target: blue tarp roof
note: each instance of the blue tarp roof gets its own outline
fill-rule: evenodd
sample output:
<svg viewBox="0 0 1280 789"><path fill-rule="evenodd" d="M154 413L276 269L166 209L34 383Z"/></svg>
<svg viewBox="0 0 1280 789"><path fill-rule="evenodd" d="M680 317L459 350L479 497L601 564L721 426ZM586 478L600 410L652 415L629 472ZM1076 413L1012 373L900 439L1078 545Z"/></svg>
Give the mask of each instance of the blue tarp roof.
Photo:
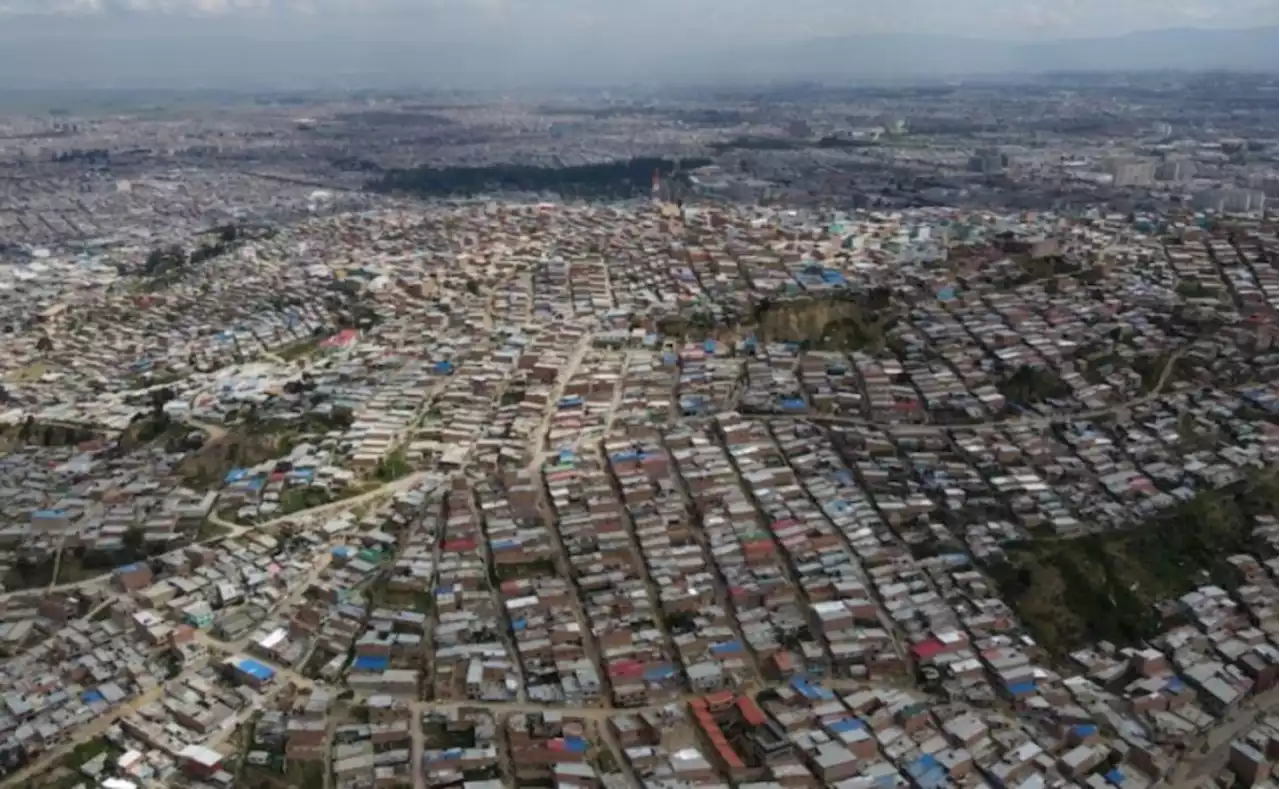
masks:
<svg viewBox="0 0 1280 789"><path fill-rule="evenodd" d="M102 694L97 689L90 689L82 692L80 696L81 701L87 704L105 700Z"/></svg>
<svg viewBox="0 0 1280 789"><path fill-rule="evenodd" d="M1124 774L1117 768L1113 768L1104 775L1106 780L1111 783L1118 786L1124 784Z"/></svg>
<svg viewBox="0 0 1280 789"><path fill-rule="evenodd" d="M586 742L581 737L573 736L566 736L564 742L566 751L573 753L584 753L586 750Z"/></svg>
<svg viewBox="0 0 1280 789"><path fill-rule="evenodd" d="M224 478L224 483L229 484L236 482L249 476L249 470L241 468L233 468L228 472Z"/></svg>
<svg viewBox="0 0 1280 789"><path fill-rule="evenodd" d="M1081 737L1090 736L1098 732L1096 725L1090 724L1078 724L1072 727L1073 733Z"/></svg>
<svg viewBox="0 0 1280 789"><path fill-rule="evenodd" d="M58 509L45 509L43 510L38 510L33 513L33 517L42 519L51 518L58 518L62 517L66 514L64 510Z"/></svg>
<svg viewBox="0 0 1280 789"><path fill-rule="evenodd" d="M714 655L735 653L740 652L742 648L740 643L736 639L731 641L715 644L710 647L710 652Z"/></svg>
<svg viewBox="0 0 1280 789"><path fill-rule="evenodd" d="M1013 684L1006 687L1010 695L1018 696L1030 694L1035 692L1035 683L1030 681Z"/></svg>
<svg viewBox="0 0 1280 789"><path fill-rule="evenodd" d="M274 670L267 666L257 661L247 658L239 660L236 665L239 670L259 680L270 680L275 674Z"/></svg>
<svg viewBox="0 0 1280 789"><path fill-rule="evenodd" d="M799 677L793 677L790 682L791 687L807 699L819 699L826 700L834 698L834 694L830 691L820 686L811 684L803 678Z"/></svg>
<svg viewBox="0 0 1280 789"><path fill-rule="evenodd" d="M866 728L865 723L859 719L855 718L844 718L829 724L830 730L836 733L843 733Z"/></svg>
<svg viewBox="0 0 1280 789"><path fill-rule="evenodd" d="M385 671L389 662L388 658L384 656L364 655L356 657L352 665L353 670L365 672L380 672Z"/></svg>
<svg viewBox="0 0 1280 789"><path fill-rule="evenodd" d="M933 789L944 785L947 781L947 772L940 766L931 769L923 775L916 777L916 781L922 789Z"/></svg>
<svg viewBox="0 0 1280 789"><path fill-rule="evenodd" d="M647 668L643 671L643 676L646 681L659 681L671 678L676 674L675 668L670 665L661 665L653 667Z"/></svg>

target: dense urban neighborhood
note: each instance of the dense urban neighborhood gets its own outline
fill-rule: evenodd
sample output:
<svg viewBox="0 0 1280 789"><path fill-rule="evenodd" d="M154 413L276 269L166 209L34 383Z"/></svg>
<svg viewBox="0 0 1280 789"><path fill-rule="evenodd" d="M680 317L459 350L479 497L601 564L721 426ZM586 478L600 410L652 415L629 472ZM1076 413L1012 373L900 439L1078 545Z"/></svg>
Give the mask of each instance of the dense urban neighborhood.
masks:
<svg viewBox="0 0 1280 789"><path fill-rule="evenodd" d="M390 120L332 115L321 105L273 138L209 116L191 128L150 120L14 118L0 154L0 313L5 353L0 356L0 779L5 787L112 789L167 787L706 789L1132 789L1276 786L1278 750L1277 306L1279 302L1273 118L1266 151L1245 140L1196 149L1209 198L1152 204L1156 164L1115 163L1106 186L1079 175L1068 190L1108 192L1029 208L982 198L836 205L816 199L727 199L716 190L742 174L659 128L597 187L573 172L460 174L446 168L499 167L450 149L453 160L347 163L370 183L287 167L288 135ZM817 158L868 155L874 140L911 136L891 117L867 131L788 129L826 141ZM984 143L962 162L994 193L1009 157ZM720 145L793 156L753 127L719 135ZM393 105L398 140L425 128L464 131ZM185 151L166 168L139 164L161 148ZM473 107L492 124L539 116ZM85 165L101 144L127 164Z"/></svg>

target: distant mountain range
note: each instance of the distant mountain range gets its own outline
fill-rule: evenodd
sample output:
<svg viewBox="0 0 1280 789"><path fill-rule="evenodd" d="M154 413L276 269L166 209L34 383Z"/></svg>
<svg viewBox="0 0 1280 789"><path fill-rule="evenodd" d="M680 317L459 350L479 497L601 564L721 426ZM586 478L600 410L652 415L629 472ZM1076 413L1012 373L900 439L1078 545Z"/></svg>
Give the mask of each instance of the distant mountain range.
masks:
<svg viewBox="0 0 1280 789"><path fill-rule="evenodd" d="M405 33L394 41L327 30L322 33L220 27L217 23L185 24L174 22L145 30L121 23L0 16L0 89L192 88L255 89L319 87L374 88L419 86L433 88L596 86L635 83L699 84L805 80L873 82L968 76L1013 76L1068 71L1225 70L1276 73L1280 55L1276 27L1235 30L1169 29L1105 38L1047 40L1029 43L909 34L871 34L785 43L655 51L604 41L443 41L425 42Z"/></svg>
<svg viewBox="0 0 1280 789"><path fill-rule="evenodd" d="M931 35L865 35L819 39L783 45L753 48L748 52L723 52L710 56L694 56L687 67L693 71L738 78L866 79L990 75L1029 75L1050 72L1087 72L1165 70L1219 70L1276 73L1280 49L1276 27L1238 30L1172 29L1137 33L1109 38L1061 39L1030 43L970 39Z"/></svg>

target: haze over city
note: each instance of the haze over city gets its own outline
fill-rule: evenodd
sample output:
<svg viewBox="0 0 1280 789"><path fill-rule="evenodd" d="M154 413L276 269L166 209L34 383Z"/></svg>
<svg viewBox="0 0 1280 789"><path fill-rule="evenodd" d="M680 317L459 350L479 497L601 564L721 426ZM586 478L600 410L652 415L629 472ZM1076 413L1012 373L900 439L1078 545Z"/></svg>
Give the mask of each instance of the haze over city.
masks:
<svg viewBox="0 0 1280 789"><path fill-rule="evenodd" d="M650 0L632 3L597 0L473 0L465 2L390 0L322 0L318 2L201 0L9 0L0 7L0 84L9 87L278 87L302 85L480 87L603 85L642 82L681 83L800 79L873 80L1019 74L1064 70L1229 68L1274 71L1277 61L1275 3L1243 1L1007 2L1000 0L908 0L892 3L840 0Z"/></svg>

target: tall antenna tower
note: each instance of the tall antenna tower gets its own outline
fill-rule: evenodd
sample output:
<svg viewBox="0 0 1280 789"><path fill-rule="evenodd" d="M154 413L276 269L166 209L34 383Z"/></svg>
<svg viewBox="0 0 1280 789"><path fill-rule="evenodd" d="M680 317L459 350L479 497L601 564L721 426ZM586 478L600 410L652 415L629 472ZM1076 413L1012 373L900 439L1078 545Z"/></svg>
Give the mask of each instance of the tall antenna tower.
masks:
<svg viewBox="0 0 1280 789"><path fill-rule="evenodd" d="M651 189L651 199L656 202L661 200L661 180L659 170L655 167L652 172Z"/></svg>

